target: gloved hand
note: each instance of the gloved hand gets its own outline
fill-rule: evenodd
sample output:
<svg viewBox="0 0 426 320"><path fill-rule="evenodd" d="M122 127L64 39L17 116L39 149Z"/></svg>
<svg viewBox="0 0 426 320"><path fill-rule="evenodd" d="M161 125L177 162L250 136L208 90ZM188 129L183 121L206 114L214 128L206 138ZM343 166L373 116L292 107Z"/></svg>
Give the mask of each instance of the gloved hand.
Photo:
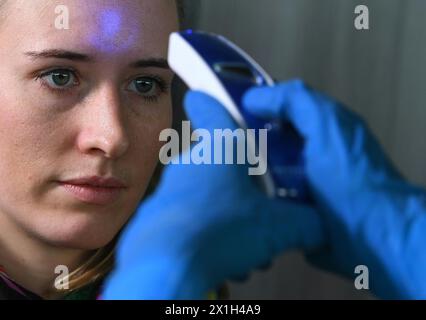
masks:
<svg viewBox="0 0 426 320"><path fill-rule="evenodd" d="M318 252L309 256L310 260L325 269L355 278L354 270L357 265L366 265L369 269L370 288L378 296L384 298L426 298L426 254L423 247L426 243L426 192L406 182L394 168L362 120L357 116L329 98L310 89L300 81L293 81L272 87L254 88L244 96L244 109L257 116L267 119L281 119L290 120L306 140L304 153L307 177L311 186L313 195L324 223L327 246Z"/></svg>
<svg viewBox="0 0 426 320"><path fill-rule="evenodd" d="M268 199L248 174L248 166L242 165L173 164L166 167L156 192L143 203L121 237L118 245L116 269L106 283L102 299L205 299L207 291L216 289L227 280L245 278L250 271L269 264L274 257L288 249L301 248L308 251L322 245L322 228L318 215L312 208L279 200ZM202 128L208 130L213 137L213 129L237 128L225 109L215 100L208 96L198 92L188 92L185 102L186 111L194 128Z"/></svg>

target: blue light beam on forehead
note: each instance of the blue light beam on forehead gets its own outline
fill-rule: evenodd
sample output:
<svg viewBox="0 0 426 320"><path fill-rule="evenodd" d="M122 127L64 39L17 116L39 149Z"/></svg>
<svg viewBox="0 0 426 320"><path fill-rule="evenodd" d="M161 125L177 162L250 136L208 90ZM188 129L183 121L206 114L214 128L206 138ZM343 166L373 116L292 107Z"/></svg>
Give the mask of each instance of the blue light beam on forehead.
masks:
<svg viewBox="0 0 426 320"><path fill-rule="evenodd" d="M119 13L115 11L110 9L103 12L102 13L100 17L101 21L102 28L105 34L105 36L110 37L114 37L119 31L121 26L122 20L122 19Z"/></svg>
<svg viewBox="0 0 426 320"><path fill-rule="evenodd" d="M90 44L100 51L107 53L115 53L126 50L132 47L135 43L136 34L140 26L127 17L124 18L124 14L120 9L112 8L101 9L97 17L96 26L96 30L93 30L89 35L89 40Z"/></svg>

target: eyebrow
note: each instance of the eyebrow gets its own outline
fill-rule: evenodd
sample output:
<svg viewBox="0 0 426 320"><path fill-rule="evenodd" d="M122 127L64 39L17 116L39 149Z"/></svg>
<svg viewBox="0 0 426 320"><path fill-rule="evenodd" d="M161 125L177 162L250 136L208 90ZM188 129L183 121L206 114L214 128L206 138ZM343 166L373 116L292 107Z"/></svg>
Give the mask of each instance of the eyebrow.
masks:
<svg viewBox="0 0 426 320"><path fill-rule="evenodd" d="M53 58L70 60L75 61L90 62L94 60L94 59L87 55L75 52L63 50L53 49L49 50L46 50L38 52L33 51L27 52L25 52L25 55L34 59Z"/></svg>
<svg viewBox="0 0 426 320"><path fill-rule="evenodd" d="M92 62L96 59L88 55L76 52L69 51L65 50L52 49L38 52L33 51L25 52L25 55L33 59L43 59L52 58L83 62ZM151 58L141 59L131 63L129 67L136 68L144 68L153 67L165 69L170 69L167 60L163 58L157 58L153 57Z"/></svg>

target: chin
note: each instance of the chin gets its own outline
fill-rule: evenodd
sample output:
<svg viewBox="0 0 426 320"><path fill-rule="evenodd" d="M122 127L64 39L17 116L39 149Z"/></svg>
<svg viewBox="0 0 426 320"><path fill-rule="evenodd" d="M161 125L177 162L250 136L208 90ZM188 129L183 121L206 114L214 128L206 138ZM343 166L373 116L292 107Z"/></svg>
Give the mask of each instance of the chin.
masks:
<svg viewBox="0 0 426 320"><path fill-rule="evenodd" d="M54 239L50 238L50 243L52 243L56 246L59 246L64 248L80 250L93 250L101 248L109 244L114 238L116 234L110 235L99 235L95 237L91 236L83 235L77 235L73 234L67 237L60 236Z"/></svg>
<svg viewBox="0 0 426 320"><path fill-rule="evenodd" d="M111 242L114 238L115 234L110 235L108 234L97 235L96 237L86 234L69 234L65 233L59 236L53 235L41 235L41 238L44 238L46 242L57 247L60 247L68 249L85 250L93 250L101 248L105 246Z"/></svg>
<svg viewBox="0 0 426 320"><path fill-rule="evenodd" d="M37 229L36 232L39 238L52 245L69 249L86 250L94 250L105 246L111 242L117 234L121 228L121 225L115 225L110 223L107 219L102 221L96 221L96 219L80 219L67 219L67 223L56 224L53 228L45 225Z"/></svg>

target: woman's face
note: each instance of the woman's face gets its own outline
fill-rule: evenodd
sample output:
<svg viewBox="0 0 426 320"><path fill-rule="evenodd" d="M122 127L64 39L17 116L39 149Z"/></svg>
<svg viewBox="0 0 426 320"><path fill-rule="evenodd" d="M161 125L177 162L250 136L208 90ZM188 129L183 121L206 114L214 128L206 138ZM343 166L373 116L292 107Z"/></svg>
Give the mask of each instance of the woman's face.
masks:
<svg viewBox="0 0 426 320"><path fill-rule="evenodd" d="M159 135L162 130L171 126L171 107L170 86L173 75L164 62L167 56L169 34L178 28L175 0L66 0L42 1L14 0L8 2L5 8L7 15L0 26L0 215L31 236L58 246L85 249L99 248L109 242L134 212L145 191L157 163L160 146ZM89 176L114 177L123 181L126 186L113 201L101 204L79 199L66 190L59 182ZM66 17L69 12L68 30Z"/></svg>

